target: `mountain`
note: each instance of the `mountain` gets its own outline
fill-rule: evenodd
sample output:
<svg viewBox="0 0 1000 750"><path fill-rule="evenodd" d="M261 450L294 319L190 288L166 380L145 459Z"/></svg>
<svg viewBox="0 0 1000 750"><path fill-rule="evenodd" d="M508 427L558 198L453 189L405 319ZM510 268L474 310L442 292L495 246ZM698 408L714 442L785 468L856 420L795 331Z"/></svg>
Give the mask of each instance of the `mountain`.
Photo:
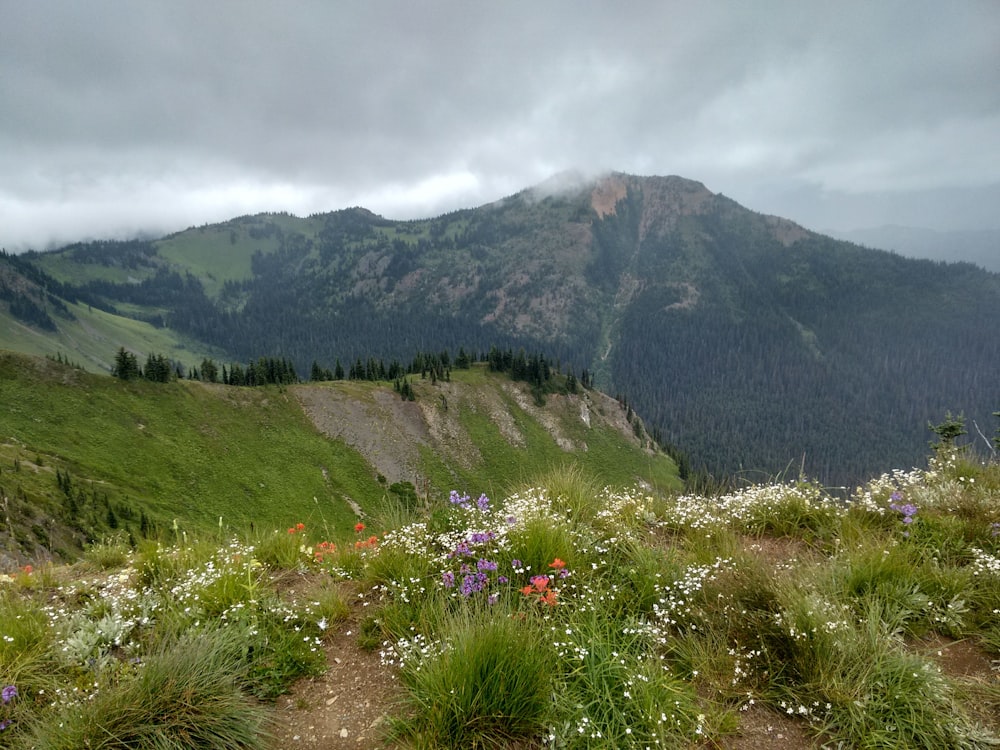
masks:
<svg viewBox="0 0 1000 750"><path fill-rule="evenodd" d="M4 513L0 530L0 565L49 554L71 559L84 543L116 529L128 534L169 533L179 519L181 531L269 531L303 522L332 534L367 519L390 497L408 507L422 505L425 496L442 497L450 491L501 494L553 468L570 467L614 485L680 488L676 464L655 446L640 420L624 406L597 391L547 395L541 404L527 386L480 366L454 371L449 381L413 378L414 400L402 400L390 385L353 381L249 388L185 380L162 383L124 381L43 358L0 351L0 492Z"/></svg>
<svg viewBox="0 0 1000 750"><path fill-rule="evenodd" d="M894 225L879 226L842 232L830 231L831 236L866 246L895 251L910 257L947 261L959 259L974 263L992 272L1000 272L1000 230L958 231L943 231Z"/></svg>
<svg viewBox="0 0 1000 750"><path fill-rule="evenodd" d="M5 261L23 288L35 284L35 304L53 320L55 333L18 314L33 337L90 367L100 346L104 369L122 343L141 355L158 350L190 367L207 355L245 362L260 356L289 358L303 375L314 361L326 368L372 357L408 359L416 351L465 350L485 354L490 348L541 351L560 369L589 374L596 386L625 400L664 442L683 447L694 465L717 475L742 472L756 479L798 469L833 485L852 484L874 473L923 461L929 437L927 424L961 412L988 434L1000 395L995 375L1000 359L1000 277L973 266L910 259L819 235L781 218L757 214L687 178L611 174L591 181L565 176L487 205L420 221L391 221L358 207L302 218L264 213L191 229L154 241L85 243ZM99 321L118 321L120 334L94 333ZM164 344L157 349L136 337L156 334Z"/></svg>

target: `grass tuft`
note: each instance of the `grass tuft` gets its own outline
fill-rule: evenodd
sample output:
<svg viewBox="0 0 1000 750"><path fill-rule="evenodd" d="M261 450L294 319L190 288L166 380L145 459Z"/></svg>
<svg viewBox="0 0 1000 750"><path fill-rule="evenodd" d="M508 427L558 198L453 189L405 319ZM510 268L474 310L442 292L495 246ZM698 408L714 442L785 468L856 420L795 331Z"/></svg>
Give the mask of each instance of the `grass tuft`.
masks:
<svg viewBox="0 0 1000 750"><path fill-rule="evenodd" d="M240 684L246 677L245 654L228 634L216 629L186 636L152 654L132 674L123 674L117 681L98 692L86 703L70 706L43 721L38 721L25 737L25 747L43 747L49 750L70 750L126 747L138 750L185 750L196 747L217 750L262 750L268 743L264 711L240 691Z"/></svg>

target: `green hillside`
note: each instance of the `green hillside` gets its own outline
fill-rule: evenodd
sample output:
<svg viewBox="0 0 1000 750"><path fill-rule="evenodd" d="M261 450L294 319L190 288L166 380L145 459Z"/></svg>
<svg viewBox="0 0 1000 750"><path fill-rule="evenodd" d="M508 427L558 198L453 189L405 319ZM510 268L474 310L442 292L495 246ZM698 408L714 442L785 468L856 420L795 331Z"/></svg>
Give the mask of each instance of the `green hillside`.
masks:
<svg viewBox="0 0 1000 750"><path fill-rule="evenodd" d="M413 505L420 495L474 487L503 491L537 473L567 463L612 484L646 483L666 489L680 486L674 462L653 448L637 419L629 420L620 404L596 392L549 398L544 408L535 404L526 387L476 367L446 383L415 382L416 401L403 403L389 384L350 382L248 388L181 380L163 384L93 374L47 359L0 353L0 495L6 498L8 523L0 538L10 557L52 554L72 558L84 540L96 538L117 527L132 534L172 532L175 518L181 529L212 531L221 522L226 530L273 529L303 522L341 534L388 497Z"/></svg>

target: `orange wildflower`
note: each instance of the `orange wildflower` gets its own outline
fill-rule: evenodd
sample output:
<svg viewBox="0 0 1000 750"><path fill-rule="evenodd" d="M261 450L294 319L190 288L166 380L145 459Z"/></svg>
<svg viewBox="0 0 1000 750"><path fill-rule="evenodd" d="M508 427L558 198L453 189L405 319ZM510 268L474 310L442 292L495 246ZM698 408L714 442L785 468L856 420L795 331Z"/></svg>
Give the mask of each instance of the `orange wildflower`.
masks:
<svg viewBox="0 0 1000 750"><path fill-rule="evenodd" d="M560 558L556 557L552 563L550 563L549 567L554 568L560 570L566 567L566 563L562 560Z"/></svg>
<svg viewBox="0 0 1000 750"><path fill-rule="evenodd" d="M323 541L317 545L314 551L314 558L317 563L321 563L327 554L333 554L336 552L336 548L335 544L327 541Z"/></svg>

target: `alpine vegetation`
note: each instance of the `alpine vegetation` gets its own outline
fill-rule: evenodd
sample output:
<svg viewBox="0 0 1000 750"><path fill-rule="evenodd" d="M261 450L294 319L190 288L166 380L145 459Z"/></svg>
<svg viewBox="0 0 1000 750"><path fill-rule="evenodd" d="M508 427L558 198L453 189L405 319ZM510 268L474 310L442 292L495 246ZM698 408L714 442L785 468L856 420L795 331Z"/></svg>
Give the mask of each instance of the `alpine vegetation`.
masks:
<svg viewBox="0 0 1000 750"><path fill-rule="evenodd" d="M1000 742L1000 466L949 448L932 458L927 469L885 474L839 499L807 479L745 487L719 496L655 494L645 489L603 488L573 470L554 471L502 498L460 487L418 512L374 514L352 527L320 533L293 518L285 528L247 540L204 540L129 546L113 538L73 568L23 569L5 577L0 594L0 672L3 676L2 742L12 748L271 748L271 702L301 677L339 668L325 659L324 646L336 624L350 618L356 646L376 653L381 667L396 678L398 701L387 705L382 740L394 748L679 748L724 745L747 724L779 726L802 737L804 746L875 748L986 748ZM314 596L289 597L288 578L311 581ZM966 662L958 670L950 654L960 644Z"/></svg>

